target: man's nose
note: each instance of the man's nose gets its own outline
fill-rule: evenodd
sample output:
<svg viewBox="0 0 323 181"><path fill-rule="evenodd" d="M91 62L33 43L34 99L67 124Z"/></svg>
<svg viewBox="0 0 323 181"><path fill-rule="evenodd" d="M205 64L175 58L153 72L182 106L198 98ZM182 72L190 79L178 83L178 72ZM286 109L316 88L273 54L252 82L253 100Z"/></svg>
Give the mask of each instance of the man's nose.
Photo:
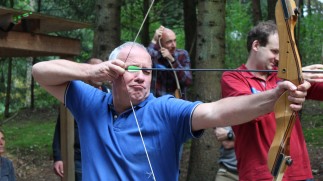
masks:
<svg viewBox="0 0 323 181"><path fill-rule="evenodd" d="M143 82L144 80L144 76L145 76L142 70L141 70L137 72L135 80L138 82Z"/></svg>
<svg viewBox="0 0 323 181"><path fill-rule="evenodd" d="M279 61L279 54L276 54L275 57L275 63L278 63Z"/></svg>
<svg viewBox="0 0 323 181"><path fill-rule="evenodd" d="M278 60L279 60L279 53L275 54L275 59Z"/></svg>
<svg viewBox="0 0 323 181"><path fill-rule="evenodd" d="M176 42L174 40L172 43L172 47L176 47Z"/></svg>

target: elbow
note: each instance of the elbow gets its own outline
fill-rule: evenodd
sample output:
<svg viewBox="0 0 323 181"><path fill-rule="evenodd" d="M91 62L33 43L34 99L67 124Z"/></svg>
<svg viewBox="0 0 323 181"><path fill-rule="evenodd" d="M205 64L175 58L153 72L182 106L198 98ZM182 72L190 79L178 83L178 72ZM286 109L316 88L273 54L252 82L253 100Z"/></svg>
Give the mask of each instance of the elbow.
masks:
<svg viewBox="0 0 323 181"><path fill-rule="evenodd" d="M42 62L41 62L34 64L32 67L32 75L36 82L40 83L42 76L43 78L42 72L43 74L44 67Z"/></svg>
<svg viewBox="0 0 323 181"><path fill-rule="evenodd" d="M32 75L37 82L40 73L39 69L40 71L40 68L39 63L37 63L33 65L32 70Z"/></svg>

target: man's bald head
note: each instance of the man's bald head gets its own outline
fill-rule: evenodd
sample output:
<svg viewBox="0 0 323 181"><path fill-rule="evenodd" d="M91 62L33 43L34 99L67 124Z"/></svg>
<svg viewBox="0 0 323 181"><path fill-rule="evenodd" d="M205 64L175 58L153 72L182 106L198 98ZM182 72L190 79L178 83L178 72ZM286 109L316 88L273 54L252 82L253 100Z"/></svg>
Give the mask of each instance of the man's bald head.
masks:
<svg viewBox="0 0 323 181"><path fill-rule="evenodd" d="M165 28L164 29L162 34L161 43L164 48L166 48L172 55L175 52L176 48L176 37L175 33L171 29Z"/></svg>

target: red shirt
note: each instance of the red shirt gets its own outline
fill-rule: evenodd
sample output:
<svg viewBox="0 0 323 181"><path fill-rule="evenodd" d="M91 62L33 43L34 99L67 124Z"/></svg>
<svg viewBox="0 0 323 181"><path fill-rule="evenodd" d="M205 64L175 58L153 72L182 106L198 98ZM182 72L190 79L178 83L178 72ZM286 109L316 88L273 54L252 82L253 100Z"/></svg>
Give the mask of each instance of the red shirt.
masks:
<svg viewBox="0 0 323 181"><path fill-rule="evenodd" d="M274 111L265 115L261 116L250 122L232 127L235 134L235 150L238 164L239 180L265 180L272 181L273 178L267 166L267 155L275 134L276 126L276 121ZM282 81L277 77L277 73L271 73L266 80L255 77L251 72L224 72L221 81L222 91L222 97L229 97L234 96L247 95L272 89L277 86L277 82ZM290 149L290 155L293 160L293 164L286 169L283 180L304 180L309 178L313 178L308 154L305 141L302 130L301 124L299 118L297 118L291 134ZM318 84L313 84L308 93L307 99L323 100L322 89L323 91L323 84ZM244 64L237 69L247 69Z"/></svg>

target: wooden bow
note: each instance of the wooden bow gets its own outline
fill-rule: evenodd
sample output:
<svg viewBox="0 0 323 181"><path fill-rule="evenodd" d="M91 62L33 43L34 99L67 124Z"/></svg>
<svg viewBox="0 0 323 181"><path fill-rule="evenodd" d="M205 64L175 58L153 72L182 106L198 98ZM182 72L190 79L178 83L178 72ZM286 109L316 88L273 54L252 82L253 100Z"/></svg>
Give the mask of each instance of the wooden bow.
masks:
<svg viewBox="0 0 323 181"><path fill-rule="evenodd" d="M294 37L294 29L297 19L298 12L294 0L278 0L276 6L275 13L279 39L279 58L278 77L290 81L296 85L299 85L303 83L301 63ZM293 111L289 108L290 102L288 99L288 92L286 91L276 102L274 110L276 118L276 132L268 154L268 167L274 177L274 180L282 180L283 175L287 167L292 164L292 159L290 156L290 136L298 113Z"/></svg>
<svg viewBox="0 0 323 181"><path fill-rule="evenodd" d="M167 58L166 58L172 70L173 70L174 76L176 83L176 89L174 93L175 97L181 99L182 97L181 89L178 77L176 72L173 66L171 61ZM162 48L163 48L161 44L161 37L158 38L159 47Z"/></svg>

